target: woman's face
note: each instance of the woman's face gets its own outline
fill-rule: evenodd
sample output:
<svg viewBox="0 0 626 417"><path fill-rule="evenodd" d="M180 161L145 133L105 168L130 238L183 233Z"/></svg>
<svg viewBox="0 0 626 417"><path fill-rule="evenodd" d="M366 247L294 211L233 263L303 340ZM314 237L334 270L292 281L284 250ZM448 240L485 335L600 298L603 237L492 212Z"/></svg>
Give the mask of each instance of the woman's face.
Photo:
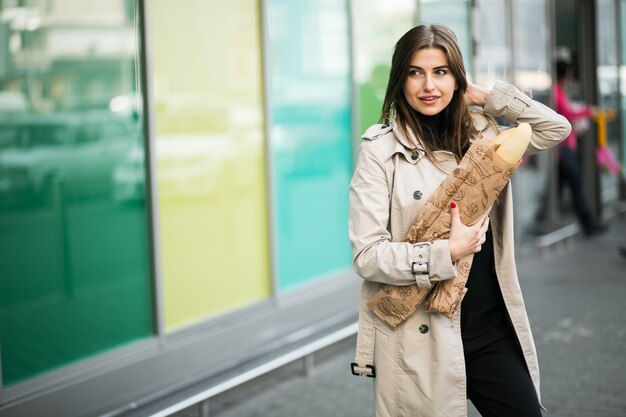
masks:
<svg viewBox="0 0 626 417"><path fill-rule="evenodd" d="M456 80L451 71L448 65L448 61L444 52L438 48L421 49L414 53L409 69L409 73L403 88L404 96L411 107L416 111L425 115L436 115L446 108L453 98L454 92L457 88Z"/></svg>

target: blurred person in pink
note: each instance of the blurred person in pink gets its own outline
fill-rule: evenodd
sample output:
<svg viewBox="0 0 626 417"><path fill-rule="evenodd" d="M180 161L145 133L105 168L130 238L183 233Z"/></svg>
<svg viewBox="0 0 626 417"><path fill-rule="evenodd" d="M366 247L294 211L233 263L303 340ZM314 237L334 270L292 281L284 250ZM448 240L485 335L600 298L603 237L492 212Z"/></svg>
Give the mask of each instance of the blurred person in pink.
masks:
<svg viewBox="0 0 626 417"><path fill-rule="evenodd" d="M560 57L556 64L557 81L553 88L556 112L567 118L573 128L569 135L559 146L558 171L559 197L562 196L564 187L568 186L571 192L573 208L586 236L590 236L605 230L606 226L599 223L592 214L584 188L583 177L578 163L577 148L577 134L588 127L589 121L596 111L594 107L583 105L575 105L570 102L566 92L573 73L571 62Z"/></svg>

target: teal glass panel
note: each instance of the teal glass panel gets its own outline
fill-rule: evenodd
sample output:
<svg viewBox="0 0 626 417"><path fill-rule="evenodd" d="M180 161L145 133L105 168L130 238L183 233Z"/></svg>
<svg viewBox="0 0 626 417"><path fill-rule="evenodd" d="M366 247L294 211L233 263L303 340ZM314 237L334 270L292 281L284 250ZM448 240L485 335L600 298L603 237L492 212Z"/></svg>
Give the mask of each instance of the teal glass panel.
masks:
<svg viewBox="0 0 626 417"><path fill-rule="evenodd" d="M24 2L1 2L0 54L7 58L0 65L0 358L3 385L8 386L97 353L151 335L153 328L148 218L145 187L145 152L139 71L137 8L135 2L88 0L79 8L63 6L64 2L28 2L39 6L23 7Z"/></svg>
<svg viewBox="0 0 626 417"><path fill-rule="evenodd" d="M269 93L271 121L270 140L273 184L274 232L278 289L282 291L351 266L351 253L347 234L348 188L352 170L351 141L351 91L350 60L347 1L307 0L299 2L284 0L269 0L267 4L269 23L270 88Z"/></svg>

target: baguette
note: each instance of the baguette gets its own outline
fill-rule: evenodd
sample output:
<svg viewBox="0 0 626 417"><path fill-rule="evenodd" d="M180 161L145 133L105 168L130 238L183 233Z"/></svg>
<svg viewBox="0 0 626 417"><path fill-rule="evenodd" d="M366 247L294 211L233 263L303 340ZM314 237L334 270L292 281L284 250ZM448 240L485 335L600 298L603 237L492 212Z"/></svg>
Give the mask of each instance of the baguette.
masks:
<svg viewBox="0 0 626 417"><path fill-rule="evenodd" d="M528 123L522 123L516 127L508 129L498 135L492 142L495 152L508 163L515 163L519 161L527 148L531 138L532 130Z"/></svg>

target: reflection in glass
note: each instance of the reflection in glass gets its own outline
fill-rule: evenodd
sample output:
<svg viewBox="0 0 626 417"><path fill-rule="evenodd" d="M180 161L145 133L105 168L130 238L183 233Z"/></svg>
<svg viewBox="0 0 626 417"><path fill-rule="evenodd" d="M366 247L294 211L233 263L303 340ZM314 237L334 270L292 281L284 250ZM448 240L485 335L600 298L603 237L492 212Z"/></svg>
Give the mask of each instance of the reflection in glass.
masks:
<svg viewBox="0 0 626 417"><path fill-rule="evenodd" d="M522 2L513 2L514 35L513 33L515 55L514 60L515 66L514 71L515 75L514 82L517 87L524 91L531 91L534 99L549 105L550 91L552 83L548 49L549 45L547 9L546 0L526 0Z"/></svg>
<svg viewBox="0 0 626 417"><path fill-rule="evenodd" d="M103 2L91 1L78 9L72 0L59 0L44 7L42 2L3 2L0 11L0 53L8 58L0 64L0 275L0 349L3 384L9 385L98 352L150 335L152 331L150 269L145 188L143 116L138 79L138 27L135 3L123 0Z"/></svg>
<svg viewBox="0 0 626 417"><path fill-rule="evenodd" d="M529 0L524 2L512 2L513 11L512 15L513 23L513 54L514 76L512 80L516 87L523 91L530 91L534 99L550 105L550 90L552 82L549 70L548 51L549 43L547 31L548 25L546 0ZM515 196L514 200L516 205L515 216L515 225L520 235L538 233L545 233L546 226L545 221L549 209L547 205L551 178L554 168L552 150L525 157L521 166L514 177L512 190ZM537 223L540 218L543 224Z"/></svg>
<svg viewBox="0 0 626 417"><path fill-rule="evenodd" d="M481 85L490 86L498 80L511 81L511 50L507 20L506 5L504 0L477 0L475 12L477 20L473 23L476 34L475 59L475 72L476 82Z"/></svg>

